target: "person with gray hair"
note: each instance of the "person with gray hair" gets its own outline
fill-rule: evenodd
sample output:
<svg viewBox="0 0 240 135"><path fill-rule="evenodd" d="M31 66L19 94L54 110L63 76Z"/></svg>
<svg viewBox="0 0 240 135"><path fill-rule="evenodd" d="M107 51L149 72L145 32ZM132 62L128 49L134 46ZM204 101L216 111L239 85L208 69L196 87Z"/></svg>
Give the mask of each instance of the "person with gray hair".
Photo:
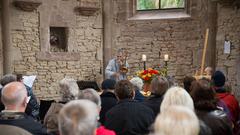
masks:
<svg viewBox="0 0 240 135"><path fill-rule="evenodd" d="M17 81L17 79L16 75L11 74L7 74L3 76L1 80L1 84L3 87L7 84L11 82Z"/></svg>
<svg viewBox="0 0 240 135"><path fill-rule="evenodd" d="M17 81L17 77L15 75L11 74L7 74L3 76L0 83L1 83L2 86L3 87L7 84L11 82ZM0 100L0 111L4 110L4 106L2 102ZM1 94L2 88L0 90L0 96L1 98Z"/></svg>
<svg viewBox="0 0 240 135"><path fill-rule="evenodd" d="M127 62L127 53L126 53L127 51L121 48L121 49L118 50L116 54L116 57L110 60L105 70L105 75L107 79L112 79L116 81L125 80L127 79L127 73L126 75L129 65Z"/></svg>
<svg viewBox="0 0 240 135"><path fill-rule="evenodd" d="M176 106L171 106L163 112L160 113L157 117L154 124L154 134L157 135L198 135L200 130L200 127L198 119L196 115L193 110L192 110L187 107L182 106L178 106L174 105Z"/></svg>
<svg viewBox="0 0 240 135"><path fill-rule="evenodd" d="M77 100L71 101L63 106L64 107L60 110L59 117L58 122L59 120L59 127L60 135L94 135L97 127L98 108L96 104L91 101L82 99L83 100Z"/></svg>
<svg viewBox="0 0 240 135"><path fill-rule="evenodd" d="M142 103L145 105L149 107L154 111L155 117L157 116L160 111L160 107L163 99L163 96L168 89L169 87L169 83L167 78L160 76L159 76L155 78L151 81L151 90L150 88L151 93L150 97L149 97Z"/></svg>
<svg viewBox="0 0 240 135"><path fill-rule="evenodd" d="M91 88L88 88L83 90L81 95L79 97L80 101L82 99L86 99L91 101L95 103L97 105L99 112L101 109L101 100L99 95L96 90L95 90ZM116 135L114 131L109 130L104 127L105 126L99 126L96 130L96 135ZM99 120L99 115L97 119ZM100 125L100 123L98 124Z"/></svg>
<svg viewBox="0 0 240 135"><path fill-rule="evenodd" d="M99 94L96 92L97 91L91 88L87 88L87 89L82 90L81 94L79 95L79 99L87 99L94 102L95 103L96 103L99 108L100 111L101 107L101 100Z"/></svg>
<svg viewBox="0 0 240 135"><path fill-rule="evenodd" d="M67 101L78 99L78 97L80 93L79 93L80 91L78 86L75 80L70 78L66 78L62 79L59 83L60 89L60 93L62 96L62 102L69 102Z"/></svg>
<svg viewBox="0 0 240 135"><path fill-rule="evenodd" d="M135 95L134 100L140 101L140 102L144 101L145 98L141 92L140 92L143 88L143 83L142 79L138 77L135 77L130 80L130 81L133 85L135 89Z"/></svg>
<svg viewBox="0 0 240 135"><path fill-rule="evenodd" d="M11 82L3 87L1 99L5 107L5 111L4 109L0 114L0 125L10 125L19 127L24 129L35 135L46 135L47 133L46 129L39 123L37 122L31 117L27 115L26 116L25 110L29 99L27 96L27 92L26 88L22 83L18 82ZM1 130L0 132L1 134Z"/></svg>
<svg viewBox="0 0 240 135"><path fill-rule="evenodd" d="M44 125L47 127L48 131L49 132L53 134L58 134L59 130L58 129L58 115L60 110L64 105L66 103L72 100L74 100L78 99L78 96L81 95L80 91L76 82L74 79L67 78L63 78L59 83L60 91L61 96L62 96L60 101L56 103L52 103L49 109L44 118Z"/></svg>

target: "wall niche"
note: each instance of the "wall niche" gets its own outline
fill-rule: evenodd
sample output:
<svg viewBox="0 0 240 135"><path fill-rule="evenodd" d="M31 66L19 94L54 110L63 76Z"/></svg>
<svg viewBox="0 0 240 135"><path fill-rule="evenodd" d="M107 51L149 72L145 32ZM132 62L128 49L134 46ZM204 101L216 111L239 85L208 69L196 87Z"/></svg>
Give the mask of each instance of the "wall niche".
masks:
<svg viewBox="0 0 240 135"><path fill-rule="evenodd" d="M80 59L81 55L79 52L73 51L76 46L77 46L76 41L75 43L76 39L74 28L75 30L77 20L76 19L76 15L74 11L74 9L77 5L77 1L63 0L45 0L39 8L40 16L40 42L41 50L36 57L40 60L49 60L58 61L56 60L65 61L72 60L76 61Z"/></svg>
<svg viewBox="0 0 240 135"><path fill-rule="evenodd" d="M68 28L64 27L50 27L50 52L67 52L68 50L67 40L69 39L67 39L68 35Z"/></svg>

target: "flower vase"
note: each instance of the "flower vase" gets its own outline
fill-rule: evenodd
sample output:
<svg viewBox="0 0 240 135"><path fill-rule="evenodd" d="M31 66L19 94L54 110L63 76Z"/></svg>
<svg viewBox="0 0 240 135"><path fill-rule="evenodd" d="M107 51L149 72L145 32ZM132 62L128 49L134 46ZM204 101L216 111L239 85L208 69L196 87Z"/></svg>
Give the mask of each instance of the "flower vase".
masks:
<svg viewBox="0 0 240 135"><path fill-rule="evenodd" d="M150 83L146 83L146 81L143 86L143 91L146 92L150 91L151 84Z"/></svg>

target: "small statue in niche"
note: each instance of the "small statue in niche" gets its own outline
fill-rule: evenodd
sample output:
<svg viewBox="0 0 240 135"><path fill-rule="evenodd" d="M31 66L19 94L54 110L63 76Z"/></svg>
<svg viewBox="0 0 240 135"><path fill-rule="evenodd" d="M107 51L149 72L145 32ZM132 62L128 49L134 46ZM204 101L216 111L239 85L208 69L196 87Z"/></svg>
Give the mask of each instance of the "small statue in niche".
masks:
<svg viewBox="0 0 240 135"><path fill-rule="evenodd" d="M59 37L55 34L52 32L51 31L50 38L50 44L55 46L60 44L59 39Z"/></svg>
<svg viewBox="0 0 240 135"><path fill-rule="evenodd" d="M66 28L62 27L50 27L50 44L51 46L50 51L53 52L65 52L67 51L66 32Z"/></svg>

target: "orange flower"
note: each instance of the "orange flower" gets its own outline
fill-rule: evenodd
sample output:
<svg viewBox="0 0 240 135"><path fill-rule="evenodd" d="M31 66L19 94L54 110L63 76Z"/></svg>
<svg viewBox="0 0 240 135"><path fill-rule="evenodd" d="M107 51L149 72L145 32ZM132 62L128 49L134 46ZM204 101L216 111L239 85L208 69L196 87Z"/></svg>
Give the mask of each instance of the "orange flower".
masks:
<svg viewBox="0 0 240 135"><path fill-rule="evenodd" d="M145 81L149 81L150 79L150 77L146 76L144 79Z"/></svg>
<svg viewBox="0 0 240 135"><path fill-rule="evenodd" d="M148 70L142 70L137 72L138 77L139 77L145 82L151 82L152 79L157 75L159 75L159 71L156 70L151 68L146 69Z"/></svg>

